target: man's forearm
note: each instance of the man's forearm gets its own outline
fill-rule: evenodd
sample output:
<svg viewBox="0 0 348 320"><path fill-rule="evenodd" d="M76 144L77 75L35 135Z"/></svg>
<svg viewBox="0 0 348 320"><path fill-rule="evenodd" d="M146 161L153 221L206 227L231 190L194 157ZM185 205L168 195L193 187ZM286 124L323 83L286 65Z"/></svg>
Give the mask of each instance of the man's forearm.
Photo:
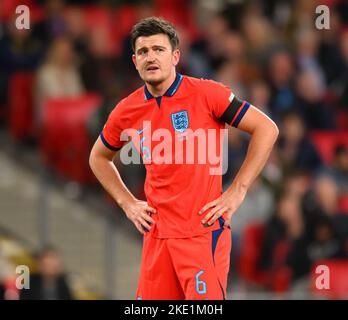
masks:
<svg viewBox="0 0 348 320"><path fill-rule="evenodd" d="M126 204L136 199L128 189L124 183L116 167L113 162L101 157L93 156L90 160L90 166L93 172L106 191L108 192L117 203L123 209Z"/></svg>
<svg viewBox="0 0 348 320"><path fill-rule="evenodd" d="M251 134L251 138L248 149L246 157L232 184L235 187L243 191L247 191L253 182L259 174L265 165L267 160L268 159L278 135L278 128L274 125L266 125L258 128Z"/></svg>

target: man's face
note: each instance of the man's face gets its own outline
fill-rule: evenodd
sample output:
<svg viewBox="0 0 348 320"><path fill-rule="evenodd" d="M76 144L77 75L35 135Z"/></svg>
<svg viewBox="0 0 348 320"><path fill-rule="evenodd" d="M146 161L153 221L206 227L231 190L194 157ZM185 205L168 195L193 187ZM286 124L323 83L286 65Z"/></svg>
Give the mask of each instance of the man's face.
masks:
<svg viewBox="0 0 348 320"><path fill-rule="evenodd" d="M136 39L135 46L135 54L133 54L132 58L136 68L137 69L142 80L151 85L158 85L169 78L179 61L180 53L178 49L173 50L170 43L168 36L164 34L157 34L150 36L142 36Z"/></svg>

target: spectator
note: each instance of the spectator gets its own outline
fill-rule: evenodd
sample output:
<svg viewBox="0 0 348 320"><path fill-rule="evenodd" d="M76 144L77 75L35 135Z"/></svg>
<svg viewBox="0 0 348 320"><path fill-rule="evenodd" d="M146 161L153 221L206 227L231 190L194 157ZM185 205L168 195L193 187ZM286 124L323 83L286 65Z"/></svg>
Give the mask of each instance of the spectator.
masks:
<svg viewBox="0 0 348 320"><path fill-rule="evenodd" d="M0 35L0 107L5 106L7 102L8 88L9 82L11 77L14 73L23 71L26 72L31 72L35 71L43 57L44 49L40 41L33 36L30 29L24 29L20 30L15 27L15 17L8 22L7 27L2 38ZM5 110L0 110L0 114L5 112Z"/></svg>
<svg viewBox="0 0 348 320"><path fill-rule="evenodd" d="M296 85L297 98L295 103L295 107L302 116L308 129L334 129L336 126L333 110L323 102L324 88L320 80L320 74L314 69L308 69L301 72L297 78Z"/></svg>
<svg viewBox="0 0 348 320"><path fill-rule="evenodd" d="M69 300L73 299L71 291L62 267L61 259L57 251L51 247L47 247L39 253L39 271L35 274L31 274L30 279L30 289L21 290L20 295L20 300Z"/></svg>
<svg viewBox="0 0 348 320"><path fill-rule="evenodd" d="M269 107L270 101L270 89L268 85L265 81L261 79L257 79L250 84L249 87L250 100L253 105L257 105L263 112L270 116L271 116L271 112Z"/></svg>
<svg viewBox="0 0 348 320"><path fill-rule="evenodd" d="M39 114L41 114L42 103L49 98L76 97L82 94L84 91L78 71L73 49L71 41L65 37L60 37L54 40L49 50L47 58L38 71L37 78L37 89L36 93L37 103L39 110Z"/></svg>
<svg viewBox="0 0 348 320"><path fill-rule="evenodd" d="M64 15L63 11L65 7L64 0L47 0L44 5L44 12L43 16L44 16L43 20L38 23L34 26L33 32L37 37L43 44L47 44L51 43L51 41L57 37L64 35L67 31L67 24Z"/></svg>
<svg viewBox="0 0 348 320"><path fill-rule="evenodd" d="M293 195L283 193L278 201L275 213L266 224L264 239L261 248L261 255L259 263L260 270L268 272L270 276L270 281L272 281L272 277L274 273L284 268L290 268L292 274L296 279L298 271L294 266L288 258L291 257L292 252L296 252L303 257L302 243L303 244L305 232L305 227L299 198Z"/></svg>
<svg viewBox="0 0 348 320"><path fill-rule="evenodd" d="M285 174L286 173L295 169L299 169L314 173L321 165L321 159L314 145L311 143L306 135L306 130L302 119L296 112L290 112L283 116L281 135L280 139L278 140L279 152Z"/></svg>
<svg viewBox="0 0 348 320"><path fill-rule="evenodd" d="M295 71L295 67L292 55L286 50L282 49L274 52L269 56L268 65L268 73L269 79L271 86L271 99L270 104L271 110L274 114L274 115L278 116L288 111L292 108L294 101L295 97L293 89L294 77Z"/></svg>
<svg viewBox="0 0 348 320"><path fill-rule="evenodd" d="M348 112L348 28L345 28L342 33L340 39L340 50L343 62L343 63L340 76L337 78L339 79L337 83L339 98L339 106L347 112Z"/></svg>
<svg viewBox="0 0 348 320"><path fill-rule="evenodd" d="M335 150L333 164L332 166L324 168L318 175L329 175L335 182L339 191L339 196L348 196L348 147L344 145L338 145Z"/></svg>
<svg viewBox="0 0 348 320"><path fill-rule="evenodd" d="M265 65L270 48L274 45L275 38L273 34L273 30L272 26L263 16L256 12L249 12L245 14L242 20L242 33L245 38L247 43L249 63L253 63L260 66Z"/></svg>
<svg viewBox="0 0 348 320"><path fill-rule="evenodd" d="M270 189L262 183L262 179L258 179L253 186L249 191L243 203L233 215L231 224L232 230L232 240L233 244L232 257L231 267L234 268L237 264L238 259L239 255L240 239L244 232L246 227L250 224L262 224L266 223L269 219L271 215L274 210L273 205L274 201L273 196Z"/></svg>
<svg viewBox="0 0 348 320"><path fill-rule="evenodd" d="M312 189L304 198L303 204L305 221L306 221L306 228L308 235L312 235L312 239L315 233L314 229L318 221L322 220L323 215L330 218L338 237L343 241L348 239L348 216L339 212L338 204L339 196L339 191L335 181L328 175L321 175L316 180Z"/></svg>
<svg viewBox="0 0 348 320"><path fill-rule="evenodd" d="M218 69L225 60L225 37L228 32L228 25L226 20L223 16L216 14L209 18L209 19L205 25L204 30L202 30L202 37L193 43L191 49L191 57L194 61L194 66L199 66L200 70L195 70L195 75L198 76L210 78L211 76L213 79L214 70Z"/></svg>
<svg viewBox="0 0 348 320"><path fill-rule="evenodd" d="M330 86L337 81L343 70L344 64L343 60L340 53L339 43L341 43L340 38L341 30L341 24L339 20L339 15L336 11L332 10L330 13L330 29L326 30L322 33L320 33L320 41L318 51L318 58L320 65L324 71L326 83Z"/></svg>
<svg viewBox="0 0 348 320"><path fill-rule="evenodd" d="M283 181L283 187L286 192L299 198L301 200L310 189L311 185L312 182L309 174L304 171L300 170L295 170L289 174L285 179L285 181Z"/></svg>

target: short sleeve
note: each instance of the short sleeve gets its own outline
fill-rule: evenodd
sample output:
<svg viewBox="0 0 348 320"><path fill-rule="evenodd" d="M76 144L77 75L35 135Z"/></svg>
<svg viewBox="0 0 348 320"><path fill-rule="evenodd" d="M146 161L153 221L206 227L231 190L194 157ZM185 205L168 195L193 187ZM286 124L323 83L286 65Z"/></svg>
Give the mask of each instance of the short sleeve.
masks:
<svg viewBox="0 0 348 320"><path fill-rule="evenodd" d="M206 80L205 93L207 97L207 101L210 109L214 118L230 125L231 126L237 127L243 117L247 111L249 109L250 105L247 101L243 101L236 97L230 88L220 83L210 80Z"/></svg>
<svg viewBox="0 0 348 320"><path fill-rule="evenodd" d="M126 141L121 141L121 135L124 128L124 122L122 112L123 114L122 100L111 112L105 125L100 135L102 141L106 147L114 151L117 151L122 148L122 147Z"/></svg>

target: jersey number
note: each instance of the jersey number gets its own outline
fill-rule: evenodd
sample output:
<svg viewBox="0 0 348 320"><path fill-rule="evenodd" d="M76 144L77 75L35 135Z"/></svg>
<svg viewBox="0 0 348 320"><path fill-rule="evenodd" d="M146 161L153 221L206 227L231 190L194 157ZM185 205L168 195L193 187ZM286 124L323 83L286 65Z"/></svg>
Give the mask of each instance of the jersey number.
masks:
<svg viewBox="0 0 348 320"><path fill-rule="evenodd" d="M206 287L206 283L202 280L199 279L199 277L205 272L201 270L201 271L196 274L196 290L198 294L205 294L207 292Z"/></svg>

